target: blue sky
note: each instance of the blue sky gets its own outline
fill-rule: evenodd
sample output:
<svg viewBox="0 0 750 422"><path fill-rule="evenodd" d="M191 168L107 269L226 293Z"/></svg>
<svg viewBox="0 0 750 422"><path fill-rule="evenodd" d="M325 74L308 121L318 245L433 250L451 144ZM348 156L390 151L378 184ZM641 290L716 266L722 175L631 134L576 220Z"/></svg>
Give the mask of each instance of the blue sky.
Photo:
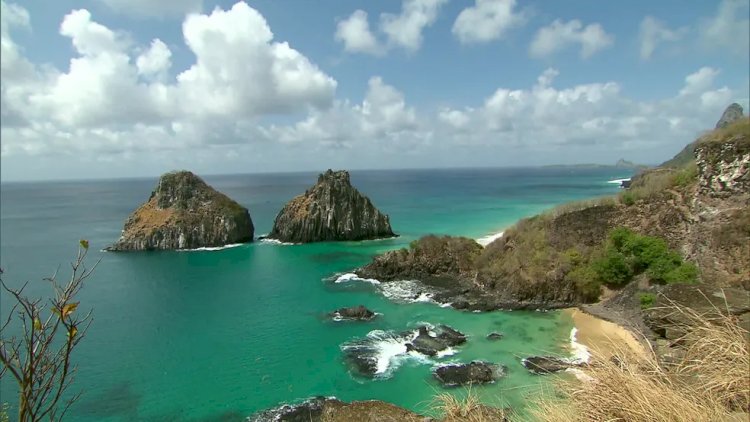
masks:
<svg viewBox="0 0 750 422"><path fill-rule="evenodd" d="M714 123L728 103L738 102L747 109L749 95L748 0L631 2L478 0L328 1L263 0L243 3L182 0L2 1L2 180L150 176L180 167L206 174L218 173L374 168L503 166L616 161L619 157L649 163L664 161Z"/></svg>

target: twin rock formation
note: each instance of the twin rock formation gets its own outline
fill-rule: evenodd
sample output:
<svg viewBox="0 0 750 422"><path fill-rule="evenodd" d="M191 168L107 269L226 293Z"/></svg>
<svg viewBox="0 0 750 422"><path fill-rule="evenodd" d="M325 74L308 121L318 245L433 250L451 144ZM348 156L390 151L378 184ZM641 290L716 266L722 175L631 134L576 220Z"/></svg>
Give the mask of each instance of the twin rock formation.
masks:
<svg viewBox="0 0 750 422"><path fill-rule="evenodd" d="M107 249L113 251L160 250L193 249L205 247L218 247L240 243L252 242L254 237L254 226L248 210L230 198L212 188L199 177L188 171L166 173L162 176L147 202L142 205L127 219L120 239ZM317 183L303 194L291 200L276 217L273 229L268 237L285 242L301 243L321 241L350 240L362 240L394 236L387 216L376 209L369 199L358 192L351 184L348 171L329 171L319 176Z"/></svg>

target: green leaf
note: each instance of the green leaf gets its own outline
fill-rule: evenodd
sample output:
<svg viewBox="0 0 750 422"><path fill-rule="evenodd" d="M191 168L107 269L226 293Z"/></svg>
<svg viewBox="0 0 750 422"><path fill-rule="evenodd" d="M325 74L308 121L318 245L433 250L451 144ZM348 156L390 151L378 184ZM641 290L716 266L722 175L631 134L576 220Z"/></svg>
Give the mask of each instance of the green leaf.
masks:
<svg viewBox="0 0 750 422"><path fill-rule="evenodd" d="M34 318L33 326L35 330L40 331L42 330L42 324L39 318Z"/></svg>
<svg viewBox="0 0 750 422"><path fill-rule="evenodd" d="M89 247L89 241L84 239L83 239L79 242L81 247L87 250Z"/></svg>
<svg viewBox="0 0 750 422"><path fill-rule="evenodd" d="M73 313L77 308L79 304L79 302L74 302L76 303L69 303L64 305L62 309L62 317L66 317Z"/></svg>

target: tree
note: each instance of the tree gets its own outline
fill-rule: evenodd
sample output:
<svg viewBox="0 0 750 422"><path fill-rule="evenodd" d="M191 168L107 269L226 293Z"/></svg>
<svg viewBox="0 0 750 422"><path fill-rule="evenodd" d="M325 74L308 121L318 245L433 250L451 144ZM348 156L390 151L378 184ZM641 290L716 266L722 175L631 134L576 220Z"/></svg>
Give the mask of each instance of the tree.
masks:
<svg viewBox="0 0 750 422"><path fill-rule="evenodd" d="M43 280L50 282L55 294L49 300L49 312L42 298L32 299L23 294L29 282L25 282L19 289L12 289L0 278L0 284L13 300L14 304L0 330L0 378L9 373L19 386L18 422L38 421L45 419L60 421L72 404L80 397L80 392L68 397L64 394L73 381L76 367L71 361L71 355L85 335L92 321L91 311L83 315L77 311L80 302L75 301L85 280L89 278L99 262L88 269L84 263L89 247L88 241L81 239L76 259L71 263L72 275L67 283L62 284L57 281L57 273Z"/></svg>

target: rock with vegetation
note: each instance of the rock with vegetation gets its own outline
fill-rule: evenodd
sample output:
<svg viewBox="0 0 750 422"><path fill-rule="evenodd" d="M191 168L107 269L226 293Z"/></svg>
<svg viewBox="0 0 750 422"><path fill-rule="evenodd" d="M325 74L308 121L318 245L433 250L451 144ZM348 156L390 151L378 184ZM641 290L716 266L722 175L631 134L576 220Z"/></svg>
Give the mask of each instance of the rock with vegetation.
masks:
<svg viewBox="0 0 750 422"><path fill-rule="evenodd" d="M438 366L433 372L434 377L444 386L461 386L465 385L493 383L498 379L505 375L505 367L496 364L480 361L473 361L466 364L449 364Z"/></svg>
<svg viewBox="0 0 750 422"><path fill-rule="evenodd" d="M341 308L329 314L334 320L344 320L365 321L369 321L375 318L377 314L369 309L362 305L357 306Z"/></svg>
<svg viewBox="0 0 750 422"><path fill-rule="evenodd" d="M355 401L347 403L332 397L315 397L293 405L286 404L256 413L247 419L250 422L345 422L356 421L367 422L393 422L397 421L412 422L423 422L425 417L386 402L376 400L364 401Z"/></svg>
<svg viewBox="0 0 750 422"><path fill-rule="evenodd" d="M254 233L254 226L247 209L225 195L215 190L196 175L188 171L178 171L162 175L148 201L131 214L126 222L120 239L107 249L112 251L166 250L191 249L206 247L219 247L232 244L252 242Z"/></svg>
<svg viewBox="0 0 750 422"><path fill-rule="evenodd" d="M329 170L319 176L317 183L303 194L294 198L286 204L276 217L273 228L267 237L285 242L302 243L324 241L353 241L393 237L394 235L387 215L379 211L370 200L351 185L349 172L345 171L335 171Z"/></svg>

